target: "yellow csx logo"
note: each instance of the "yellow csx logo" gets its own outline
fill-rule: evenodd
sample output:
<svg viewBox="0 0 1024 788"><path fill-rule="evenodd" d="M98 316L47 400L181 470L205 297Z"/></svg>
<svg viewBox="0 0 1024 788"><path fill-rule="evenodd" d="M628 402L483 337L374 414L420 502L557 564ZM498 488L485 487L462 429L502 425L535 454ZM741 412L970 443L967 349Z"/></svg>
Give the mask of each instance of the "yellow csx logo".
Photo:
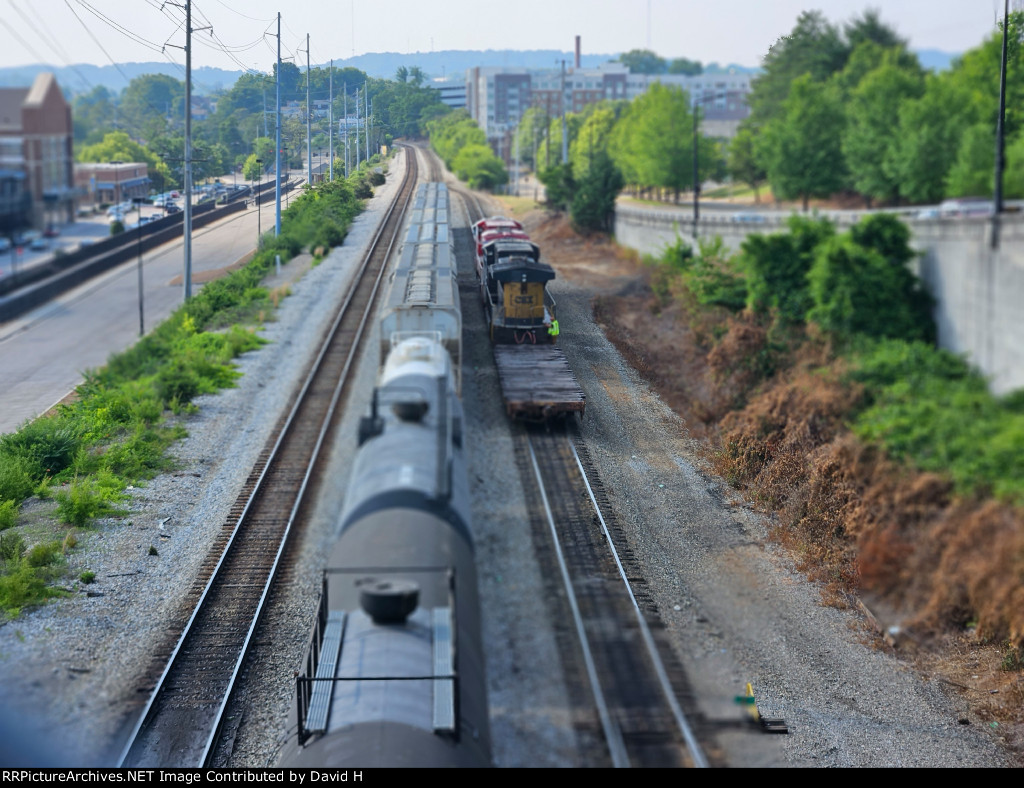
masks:
<svg viewBox="0 0 1024 788"><path fill-rule="evenodd" d="M528 304L532 305L536 299L532 296L516 296L514 299L514 303L519 304Z"/></svg>

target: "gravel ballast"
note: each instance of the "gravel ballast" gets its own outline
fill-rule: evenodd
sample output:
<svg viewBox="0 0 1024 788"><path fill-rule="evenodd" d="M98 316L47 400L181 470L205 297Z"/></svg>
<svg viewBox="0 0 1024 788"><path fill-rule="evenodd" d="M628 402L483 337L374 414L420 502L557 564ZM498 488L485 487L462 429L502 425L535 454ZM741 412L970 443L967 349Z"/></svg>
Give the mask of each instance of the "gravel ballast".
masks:
<svg viewBox="0 0 1024 788"><path fill-rule="evenodd" d="M768 541L765 521L704 468L683 424L622 359L592 319L589 290L559 279L552 286L559 305L560 341L588 398L581 435L661 614L676 655L689 674L695 705L715 732L715 756L730 766L794 767L1013 766L996 739L977 724L968 724L964 705L939 682L922 676L892 655L872 647L874 636L858 613L823 606L819 588L796 571L789 556ZM141 705L139 683L166 620L177 610L289 395L289 384L306 369L321 329L333 318L347 278L399 180L403 153L341 248L304 273L302 260L282 270L282 279L296 277L274 320L261 333L270 344L239 359L239 387L197 400L200 412L182 418L190 436L174 449L181 468L134 491L129 521L106 521L85 535L69 556L69 579L91 569L97 582L57 601L0 627L0 701L29 749L9 745L4 760L44 757L49 765L113 765ZM479 570L494 758L497 767L588 766L582 759L523 501L523 494L471 268L464 211L452 195L462 262L464 325L463 397ZM218 753L217 765L243 768L275 765L293 704L294 679L307 643L324 557L343 501L359 418L367 408L376 372L376 354L368 351L361 360L358 381L331 449L326 486L296 550L297 559L271 604L242 675L242 691L229 709L231 746ZM735 700L750 682L762 713L787 720L789 735L755 734Z"/></svg>

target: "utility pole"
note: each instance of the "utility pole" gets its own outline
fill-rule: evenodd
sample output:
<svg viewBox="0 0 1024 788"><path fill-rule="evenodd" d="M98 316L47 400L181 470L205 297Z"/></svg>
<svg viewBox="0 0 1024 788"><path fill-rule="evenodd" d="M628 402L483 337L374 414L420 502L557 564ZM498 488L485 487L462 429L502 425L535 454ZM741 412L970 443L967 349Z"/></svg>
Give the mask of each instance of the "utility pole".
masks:
<svg viewBox="0 0 1024 788"><path fill-rule="evenodd" d="M1003 210L1003 177L1005 166L1005 117L1007 54L1008 40L1008 6L1009 0L1004 0L1004 16L1001 59L999 96L999 112L997 120L993 220L993 229L991 239L991 249L998 249L999 245L1000 223L1000 215Z"/></svg>
<svg viewBox="0 0 1024 788"><path fill-rule="evenodd" d="M307 32L307 46L306 50L307 58L307 97L306 109L307 121L307 183L312 185L312 169L311 146L311 123L312 109L310 99L310 64L309 35Z"/></svg>
<svg viewBox="0 0 1024 788"><path fill-rule="evenodd" d="M344 96L343 107L343 111L345 123L344 146L344 168L345 178L349 178L349 129L347 105L347 81L343 83L343 92Z"/></svg>
<svg viewBox="0 0 1024 788"><path fill-rule="evenodd" d="M519 127L517 123L515 134L514 170L515 188L515 195L519 196L520 159L519 156Z"/></svg>
<svg viewBox="0 0 1024 788"><path fill-rule="evenodd" d="M359 127L359 88L356 88L354 100L355 106L355 134L354 147L353 170L357 170L359 165L360 158L359 157L360 146Z"/></svg>
<svg viewBox="0 0 1024 788"><path fill-rule="evenodd" d="M184 301L191 299L192 271L192 183L191 118L191 0L186 0L186 22L185 26L186 38L185 53L186 57L185 100L184 194L184 215L183 219L184 259Z"/></svg>
<svg viewBox="0 0 1024 788"><path fill-rule="evenodd" d="M280 94L281 80L281 35L280 31L281 21L281 15L278 11L277 20L277 61L276 84L276 136L275 151L276 203L275 236L280 236L281 230L281 98Z"/></svg>
<svg viewBox="0 0 1024 788"><path fill-rule="evenodd" d="M565 103L565 60L561 60L561 94L560 98L561 108L562 155L562 164L568 164L568 144Z"/></svg>
<svg viewBox="0 0 1024 788"><path fill-rule="evenodd" d="M698 157L698 116L699 108L695 98L693 106L693 160L692 164L693 168L693 237L695 241L697 237L699 216L699 190Z"/></svg>
<svg viewBox="0 0 1024 788"><path fill-rule="evenodd" d="M334 158L333 149L333 130L334 126L333 113L333 58L330 62L329 87L329 180L333 182L333 162Z"/></svg>
<svg viewBox="0 0 1024 788"><path fill-rule="evenodd" d="M369 113L368 80L364 84L364 96L365 106L364 121L366 125L365 134L364 132L366 151L366 161L369 162L370 155L369 140L369 126L370 120Z"/></svg>

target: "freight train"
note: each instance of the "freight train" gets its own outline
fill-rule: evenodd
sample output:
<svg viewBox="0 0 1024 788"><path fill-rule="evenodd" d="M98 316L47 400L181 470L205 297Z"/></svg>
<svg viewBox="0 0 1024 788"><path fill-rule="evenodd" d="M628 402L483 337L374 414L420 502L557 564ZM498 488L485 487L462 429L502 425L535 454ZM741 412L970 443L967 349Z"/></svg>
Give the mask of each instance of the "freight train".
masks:
<svg viewBox="0 0 1024 788"><path fill-rule="evenodd" d="M507 414L517 420L544 422L572 415L583 416L586 397L578 384L563 350L556 346L561 329L557 318L556 303L547 286L556 276L554 268L542 260L539 246L531 241L518 222L502 217L489 217L474 223L473 233L476 244L476 268L482 300Z"/></svg>
<svg viewBox="0 0 1024 788"><path fill-rule="evenodd" d="M446 287L435 288L436 299L425 291L448 280L447 190L442 183L419 187L406 241L381 321L384 358L368 415L360 423L355 461L336 540L327 562L318 612L303 671L296 677L296 703L280 765L290 767L480 767L492 765L482 637L466 463L463 418L452 348L460 348L461 316L457 295L449 301Z"/></svg>

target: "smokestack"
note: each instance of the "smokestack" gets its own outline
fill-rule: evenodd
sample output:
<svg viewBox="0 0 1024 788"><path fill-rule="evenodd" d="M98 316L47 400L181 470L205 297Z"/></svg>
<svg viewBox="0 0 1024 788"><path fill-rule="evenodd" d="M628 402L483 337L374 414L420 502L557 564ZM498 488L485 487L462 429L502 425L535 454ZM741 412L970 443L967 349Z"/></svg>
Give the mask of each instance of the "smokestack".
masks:
<svg viewBox="0 0 1024 788"><path fill-rule="evenodd" d="M581 65L581 36L577 35L575 38L575 62L574 60L575 69L580 69Z"/></svg>

